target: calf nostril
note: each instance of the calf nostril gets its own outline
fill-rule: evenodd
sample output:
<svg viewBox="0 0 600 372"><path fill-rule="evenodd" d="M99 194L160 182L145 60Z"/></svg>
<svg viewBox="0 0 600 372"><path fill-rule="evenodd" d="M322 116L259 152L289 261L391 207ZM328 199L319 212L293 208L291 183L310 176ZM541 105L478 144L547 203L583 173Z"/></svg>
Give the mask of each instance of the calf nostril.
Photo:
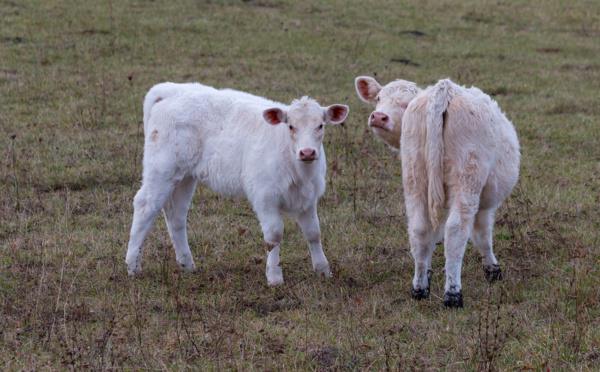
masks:
<svg viewBox="0 0 600 372"><path fill-rule="evenodd" d="M316 150L312 149L303 149L301 150L300 151L300 157L303 159L309 159L314 158L316 154Z"/></svg>
<svg viewBox="0 0 600 372"><path fill-rule="evenodd" d="M373 122L378 122L383 123L388 122L389 118L388 115L385 114L380 112L373 112L370 117L370 120Z"/></svg>

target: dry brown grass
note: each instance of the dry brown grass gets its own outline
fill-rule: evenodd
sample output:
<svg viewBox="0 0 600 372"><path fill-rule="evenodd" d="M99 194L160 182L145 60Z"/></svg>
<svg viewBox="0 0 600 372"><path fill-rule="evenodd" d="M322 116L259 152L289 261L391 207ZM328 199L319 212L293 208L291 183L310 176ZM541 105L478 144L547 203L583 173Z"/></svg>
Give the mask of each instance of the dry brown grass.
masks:
<svg viewBox="0 0 600 372"><path fill-rule="evenodd" d="M596 370L600 362L600 263L599 240L600 134L598 105L600 8L596 2L407 2L175 1L37 2L0 0L0 365L5 369L200 369L311 369ZM309 93L322 103L347 102L353 112L344 127L327 130L326 145L329 166L328 189L320 205L324 245L335 275L330 281L319 280L311 273L307 249L295 225L287 224L282 256L286 284L279 288L266 288L260 229L247 202L226 200L205 189L198 190L189 218L190 245L201 270L191 276L179 273L162 219L146 242L143 276L134 280L127 278L124 262L133 195L139 186L142 153L141 100L150 85L164 80L193 81L250 91L284 101ZM435 253L431 300L414 303L408 294L413 264L408 251L399 162L364 129L369 109L355 98L352 79L359 74L375 74L383 82L398 77L427 84L445 76L492 93L516 125L523 148L521 183L499 213L494 242L507 279L491 288L485 283L478 255L469 248L464 267L465 310L449 311L442 307L443 255L440 249Z"/></svg>

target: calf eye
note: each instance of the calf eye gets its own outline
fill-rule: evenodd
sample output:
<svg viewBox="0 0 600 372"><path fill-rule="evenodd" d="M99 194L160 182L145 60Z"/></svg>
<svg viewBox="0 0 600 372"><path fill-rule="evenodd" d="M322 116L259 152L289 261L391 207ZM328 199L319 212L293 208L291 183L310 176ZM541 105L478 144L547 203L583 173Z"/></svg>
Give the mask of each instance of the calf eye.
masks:
<svg viewBox="0 0 600 372"><path fill-rule="evenodd" d="M293 129L295 128L291 125L289 125L290 132L291 131L295 130Z"/></svg>
<svg viewBox="0 0 600 372"><path fill-rule="evenodd" d="M321 124L318 126L318 130L321 130L323 128L323 124Z"/></svg>

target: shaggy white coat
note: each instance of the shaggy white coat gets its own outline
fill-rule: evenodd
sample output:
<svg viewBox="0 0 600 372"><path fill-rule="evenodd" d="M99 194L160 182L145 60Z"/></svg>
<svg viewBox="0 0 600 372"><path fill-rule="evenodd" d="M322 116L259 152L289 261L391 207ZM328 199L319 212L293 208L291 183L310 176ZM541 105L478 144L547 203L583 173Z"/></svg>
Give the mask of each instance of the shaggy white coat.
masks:
<svg viewBox="0 0 600 372"><path fill-rule="evenodd" d="M431 268L431 258L436 244L443 236L445 251L446 294L461 294L461 267L466 245L469 238L482 255L485 271L500 270L492 248L492 234L495 211L510 193L518 180L520 156L518 139L514 127L502 112L494 100L477 88L465 88L445 79L423 90L419 89L415 83L403 80L396 80L382 87L374 78L362 76L355 79L357 94L362 100L376 107L368 122L374 133L391 147L400 151L404 193L411 251L415 261L414 291L429 291L428 272Z"/></svg>
<svg viewBox="0 0 600 372"><path fill-rule="evenodd" d="M270 286L284 282L279 263L279 250L283 232L282 214L286 213L295 218L308 241L314 270L326 276L330 276L329 264L322 249L316 203L325 191L326 160L322 142L325 124L341 124L349 113L346 105L334 105L324 108L311 99L304 97L287 105L246 93L228 89L219 90L197 83L180 84L164 83L155 86L148 92L144 101L144 129L145 137L142 186L134 198L134 211L126 262L129 274L133 275L141 271L141 250L142 244L158 212L163 209L169 233L173 243L178 264L186 270L193 270L195 266L188 243L186 228L187 212L196 186L198 182L223 195L234 197L246 197L250 202L260 222L269 252L267 258L266 275Z"/></svg>

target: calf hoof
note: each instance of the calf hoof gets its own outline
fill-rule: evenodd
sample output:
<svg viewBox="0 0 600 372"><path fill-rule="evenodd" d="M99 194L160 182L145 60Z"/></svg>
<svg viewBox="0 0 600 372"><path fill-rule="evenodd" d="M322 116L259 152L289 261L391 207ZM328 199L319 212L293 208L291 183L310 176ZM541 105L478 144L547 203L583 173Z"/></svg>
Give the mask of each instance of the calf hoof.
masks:
<svg viewBox="0 0 600 372"><path fill-rule="evenodd" d="M196 267L194 261L190 259L191 260L179 261L178 262L178 266L184 271L189 273L195 271Z"/></svg>
<svg viewBox="0 0 600 372"><path fill-rule="evenodd" d="M133 263L135 264L127 264L127 271L129 276L132 277L141 274L142 270L141 265L137 264Z"/></svg>
<svg viewBox="0 0 600 372"><path fill-rule="evenodd" d="M328 263L324 263L326 264L318 264L314 266L314 270L317 274L319 276L323 276L326 278L331 278L332 276L332 274Z"/></svg>
<svg viewBox="0 0 600 372"><path fill-rule="evenodd" d="M133 269L128 269L127 272L129 277L134 277L140 274L141 274L141 270Z"/></svg>
<svg viewBox="0 0 600 372"><path fill-rule="evenodd" d="M417 289L413 287L411 287L411 297L416 300L420 300L429 298L430 292L429 284L426 288L422 289L421 288ZM431 280L433 272L430 268L427 271L427 283L431 283Z"/></svg>
<svg viewBox="0 0 600 372"><path fill-rule="evenodd" d="M502 280L503 278L502 271L499 265L495 264L491 265L487 265L483 267L486 279L489 283L493 283L493 282Z"/></svg>
<svg viewBox="0 0 600 372"><path fill-rule="evenodd" d="M276 266L274 267L267 267L266 272L267 281L269 286L274 287L274 286L278 286L284 283L282 271L280 266Z"/></svg>
<svg viewBox="0 0 600 372"><path fill-rule="evenodd" d="M430 293L429 287L428 287L424 289L416 289L411 287L411 295L413 299L417 300L421 300L426 299L429 297Z"/></svg>
<svg viewBox="0 0 600 372"><path fill-rule="evenodd" d="M444 306L448 308L463 308L463 302L462 293L460 292L455 293L451 292L446 292L444 295Z"/></svg>

